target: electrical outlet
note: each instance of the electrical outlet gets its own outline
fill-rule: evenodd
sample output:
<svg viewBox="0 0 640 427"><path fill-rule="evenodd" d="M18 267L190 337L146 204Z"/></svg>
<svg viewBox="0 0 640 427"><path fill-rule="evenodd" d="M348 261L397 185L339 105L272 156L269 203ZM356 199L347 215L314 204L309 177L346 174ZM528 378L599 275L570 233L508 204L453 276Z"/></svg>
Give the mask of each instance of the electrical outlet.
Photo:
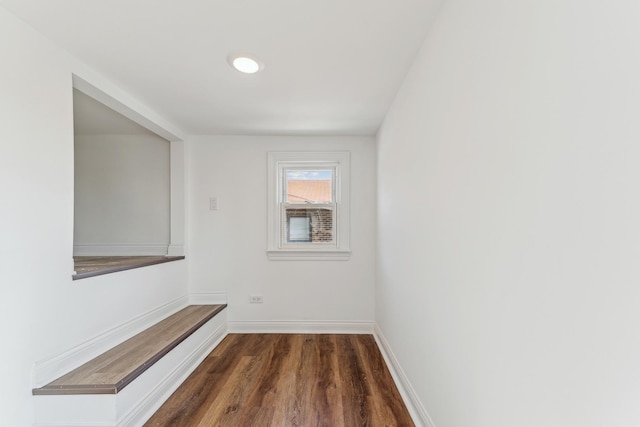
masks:
<svg viewBox="0 0 640 427"><path fill-rule="evenodd" d="M255 304L262 304L263 302L263 296L261 295L250 295L249 298L249 302Z"/></svg>

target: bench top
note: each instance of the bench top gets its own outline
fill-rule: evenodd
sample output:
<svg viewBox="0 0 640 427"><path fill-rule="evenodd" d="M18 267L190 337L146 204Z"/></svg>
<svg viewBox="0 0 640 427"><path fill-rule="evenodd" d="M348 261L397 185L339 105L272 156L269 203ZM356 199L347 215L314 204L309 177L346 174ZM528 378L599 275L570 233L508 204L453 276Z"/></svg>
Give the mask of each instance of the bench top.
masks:
<svg viewBox="0 0 640 427"><path fill-rule="evenodd" d="M75 369L52 382L40 388L33 389L33 395L88 394L116 394L212 318L226 307L226 303L219 305L194 305L186 307Z"/></svg>

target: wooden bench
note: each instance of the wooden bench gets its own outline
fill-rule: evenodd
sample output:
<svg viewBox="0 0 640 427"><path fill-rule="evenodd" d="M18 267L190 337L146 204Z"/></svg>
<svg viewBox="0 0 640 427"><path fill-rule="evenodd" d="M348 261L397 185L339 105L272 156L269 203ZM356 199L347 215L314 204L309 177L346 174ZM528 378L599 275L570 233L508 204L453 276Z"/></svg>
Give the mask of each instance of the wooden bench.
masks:
<svg viewBox="0 0 640 427"><path fill-rule="evenodd" d="M209 320L227 306L225 305L194 305L185 308L63 376L43 387L33 389L33 395L70 394L116 394Z"/></svg>
<svg viewBox="0 0 640 427"><path fill-rule="evenodd" d="M128 425L133 420L139 420L149 415L149 411L160 404L157 400L168 397L169 392L176 388L183 379L211 349L212 342L220 340L226 330L226 316L211 320L226 308L226 304L214 305L191 305L177 312L48 384L32 390L36 398L36 425L60 425L66 423L77 425ZM106 400L95 403L99 395L104 395ZM165 385L169 377L175 384ZM150 373L140 378L148 369ZM176 365L185 365L179 370ZM128 388L122 393L129 384L135 384ZM120 394L126 395L119 399ZM186 346L180 346L184 341ZM95 417L90 420L86 417Z"/></svg>

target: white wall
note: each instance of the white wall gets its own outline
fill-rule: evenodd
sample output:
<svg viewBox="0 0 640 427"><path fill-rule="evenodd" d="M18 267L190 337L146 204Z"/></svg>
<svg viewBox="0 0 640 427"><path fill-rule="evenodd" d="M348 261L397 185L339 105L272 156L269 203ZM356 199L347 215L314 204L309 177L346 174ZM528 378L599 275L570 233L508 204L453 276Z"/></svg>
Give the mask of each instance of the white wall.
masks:
<svg viewBox="0 0 640 427"><path fill-rule="evenodd" d="M30 425L33 418L31 390L33 363L56 355L128 320L186 294L186 262L182 261L100 277L71 282L72 267L74 167L72 108L72 72L78 72L84 78L120 98L142 113L146 111L109 82L64 53L0 7L0 94L0 175L2 208L0 212L3 242L0 251L0 279L1 287L0 334L2 341L0 372L0 426L20 427Z"/></svg>
<svg viewBox="0 0 640 427"><path fill-rule="evenodd" d="M189 138L188 146L189 214L189 248L188 253L190 293L228 292L228 319L233 322L254 321L373 321L375 198L375 143L373 138L347 138L198 136ZM352 255L350 261L269 261L266 254L267 242L267 151L351 151L351 241ZM248 303L250 293L264 295L263 305ZM218 197L219 211L209 211L209 197Z"/></svg>
<svg viewBox="0 0 640 427"><path fill-rule="evenodd" d="M169 142L155 135L88 135L76 134L75 139L75 205L74 228L74 255L165 255L170 238L170 149Z"/></svg>
<svg viewBox="0 0 640 427"><path fill-rule="evenodd" d="M378 269L376 319L421 401L437 427L640 426L640 338L640 262L640 166L640 54L640 3L625 1L554 1L447 0L389 113L378 137Z"/></svg>

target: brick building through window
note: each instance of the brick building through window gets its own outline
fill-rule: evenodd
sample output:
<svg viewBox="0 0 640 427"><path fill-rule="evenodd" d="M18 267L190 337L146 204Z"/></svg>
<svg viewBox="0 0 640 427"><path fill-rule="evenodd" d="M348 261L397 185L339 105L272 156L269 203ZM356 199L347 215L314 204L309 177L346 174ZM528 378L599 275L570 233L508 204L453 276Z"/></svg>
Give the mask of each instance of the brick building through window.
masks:
<svg viewBox="0 0 640 427"><path fill-rule="evenodd" d="M313 177L324 177L328 175L332 175L331 171L297 171L287 171L286 188L286 200L288 204L285 210L284 233L287 243L329 243L334 241L334 210L326 207L312 206L316 204L333 203L333 179L313 179ZM293 179L304 175L305 179Z"/></svg>

